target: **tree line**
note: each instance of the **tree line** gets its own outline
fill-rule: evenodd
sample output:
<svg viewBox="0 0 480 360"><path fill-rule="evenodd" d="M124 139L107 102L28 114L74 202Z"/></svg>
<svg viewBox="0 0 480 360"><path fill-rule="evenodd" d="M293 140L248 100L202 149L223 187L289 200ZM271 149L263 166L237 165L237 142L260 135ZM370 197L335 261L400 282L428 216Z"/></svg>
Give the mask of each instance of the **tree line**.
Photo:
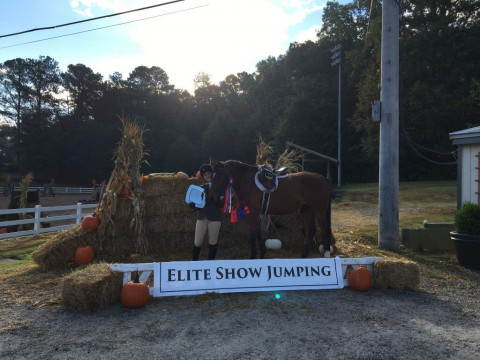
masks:
<svg viewBox="0 0 480 360"><path fill-rule="evenodd" d="M324 10L322 26L317 35L317 40L291 44L285 54L260 61L253 73L243 72L229 75L218 84L212 83L208 74L200 73L195 79L194 95L171 84L167 73L159 66L138 66L125 78L115 71L106 79L85 64L70 64L65 72L60 71L58 61L48 56L31 59L16 58L0 63L0 115L4 122L0 127L0 175L32 173L37 182L49 182L54 178L56 184L85 185L108 178L113 168L112 157L121 135L119 115L135 119L145 128L144 140L148 164L142 169L144 173L182 171L193 174L199 166L211 158L234 159L254 163L259 134L280 153L289 141L331 157L337 158L337 114L338 68L332 65L332 49L340 44L342 60L342 182L376 182L378 177L379 124L371 120L371 103L380 98L381 42L381 1L356 0L345 5L329 1ZM448 137L449 132L480 125L480 25L480 2L468 0L418 0L399 2L400 27L400 180L455 179L455 149ZM310 165L311 170L323 171L319 165Z"/></svg>

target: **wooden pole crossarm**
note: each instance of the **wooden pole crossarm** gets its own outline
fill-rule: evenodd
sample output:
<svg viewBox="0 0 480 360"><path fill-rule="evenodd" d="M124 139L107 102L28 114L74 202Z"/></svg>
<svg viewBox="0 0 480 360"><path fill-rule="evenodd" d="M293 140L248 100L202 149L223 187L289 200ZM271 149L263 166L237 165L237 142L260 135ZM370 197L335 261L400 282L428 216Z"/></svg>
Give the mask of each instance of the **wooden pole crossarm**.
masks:
<svg viewBox="0 0 480 360"><path fill-rule="evenodd" d="M291 142L287 142L287 146L290 146L306 152L319 157L326 160L331 162L335 164L338 164L339 162L338 160L320 153L314 151L295 144Z"/></svg>

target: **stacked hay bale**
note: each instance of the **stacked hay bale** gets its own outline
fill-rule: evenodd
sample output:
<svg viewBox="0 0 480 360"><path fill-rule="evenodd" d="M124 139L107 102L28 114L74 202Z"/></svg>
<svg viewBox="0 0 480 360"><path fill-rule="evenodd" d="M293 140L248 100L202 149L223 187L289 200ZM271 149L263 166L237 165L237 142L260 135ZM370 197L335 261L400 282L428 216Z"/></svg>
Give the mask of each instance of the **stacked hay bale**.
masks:
<svg viewBox="0 0 480 360"><path fill-rule="evenodd" d="M199 185L200 181L194 177L186 179L172 175L153 175L143 177L141 186L145 201L146 238L149 256L167 251L171 253L173 249L184 250L190 249L194 240L197 211L191 210L185 201L185 195L190 185ZM59 270L74 267L74 252L80 246L90 245L94 248L97 260L101 260L114 262L123 261L136 251L132 222L134 218L132 201L128 198L117 198L114 212L109 220L111 223L110 230L100 243L97 233L84 230L79 226L60 232L35 251L33 255L34 261L46 270ZM289 215L279 216L272 216L272 224L268 232L264 234L264 238L277 238L281 240L283 248L300 251L303 245L304 235L302 231L302 225L301 218L297 211ZM221 247L249 247L250 233L246 219L231 224L229 214L224 214L219 239ZM316 236L317 242L321 237L321 232L319 228Z"/></svg>
<svg viewBox="0 0 480 360"><path fill-rule="evenodd" d="M160 254L166 251L190 249L194 240L197 211L191 210L185 201L185 195L190 185L200 185L199 179L193 178L185 179L171 175L143 176L142 186L145 202L146 236L149 255ZM74 258L75 250L80 246L90 245L94 248L97 260L116 262L123 261L136 251L132 222L134 218L132 201L128 198L117 198L115 210L111 216L111 223L110 230L100 243L97 233L83 230L80 225L60 232L35 251L32 256L35 262L46 270L60 270L75 267ZM300 215L296 212L288 215L272 217L272 224L268 233L264 234L264 238L279 238L282 242L282 247L287 249L300 250L303 245L302 225ZM249 247L249 228L246 220L241 220L236 223L230 223L230 214L224 214L219 239L221 247ZM321 237L318 230L317 239Z"/></svg>
<svg viewBox="0 0 480 360"><path fill-rule="evenodd" d="M75 261L75 251L78 247L91 245L96 253L98 253L99 249L94 233L86 231L79 226L76 226L69 229L60 231L53 237L49 239L32 253L32 258L43 270L52 271L59 271L71 268L76 266Z"/></svg>
<svg viewBox="0 0 480 360"><path fill-rule="evenodd" d="M90 313L103 309L115 303L119 302L123 276L121 273L112 271L107 263L98 263L89 265L64 277L61 287L62 304L70 308Z"/></svg>
<svg viewBox="0 0 480 360"><path fill-rule="evenodd" d="M146 233L149 249L153 252L162 252L163 250L176 248L191 247L193 243L195 229L196 215L196 211L191 210L185 202L185 195L190 185L199 185L199 180L195 178L185 179L181 177L160 175L154 176L151 175L144 178L142 185L145 201Z"/></svg>
<svg viewBox="0 0 480 360"><path fill-rule="evenodd" d="M168 249L190 249L194 240L197 211L190 209L185 201L185 195L190 185L200 185L200 181L195 178L186 179L174 176L154 176L146 176L142 183L146 206L145 210L148 246L152 253L161 252ZM290 215L275 217L273 220L278 231L271 229L269 237L280 238L285 246L300 246L303 240L300 217L296 212ZM246 220L241 220L235 223L231 223L229 214L224 213L219 238L219 242L224 246L249 246L249 228ZM129 221L125 218L124 223ZM117 219L119 215L117 210Z"/></svg>

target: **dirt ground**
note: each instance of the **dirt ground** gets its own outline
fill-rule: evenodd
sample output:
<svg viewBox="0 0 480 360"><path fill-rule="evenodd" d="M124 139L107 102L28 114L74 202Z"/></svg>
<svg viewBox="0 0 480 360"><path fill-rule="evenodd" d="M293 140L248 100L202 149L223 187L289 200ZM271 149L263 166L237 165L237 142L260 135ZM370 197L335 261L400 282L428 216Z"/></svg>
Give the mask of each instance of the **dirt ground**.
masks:
<svg viewBox="0 0 480 360"><path fill-rule="evenodd" d="M0 293L0 359L334 359L478 359L480 355L480 271L472 271L461 267L447 257L445 267L439 270L426 263L421 264L421 283L419 291L373 290L357 292L347 288L340 290L294 291L280 292L281 299L277 300L272 292L208 295L151 299L144 308L135 310L124 308L120 303L90 315L67 309L55 301L49 303L28 301L28 287L36 284L18 284L19 291L14 294ZM354 245L347 242L355 224L348 225L348 211L334 207L332 212L333 230L341 248ZM356 214L356 220L367 224L375 224L377 216L375 209ZM50 280L45 282L44 292L59 293L58 281ZM8 296L26 297L26 301L16 301Z"/></svg>

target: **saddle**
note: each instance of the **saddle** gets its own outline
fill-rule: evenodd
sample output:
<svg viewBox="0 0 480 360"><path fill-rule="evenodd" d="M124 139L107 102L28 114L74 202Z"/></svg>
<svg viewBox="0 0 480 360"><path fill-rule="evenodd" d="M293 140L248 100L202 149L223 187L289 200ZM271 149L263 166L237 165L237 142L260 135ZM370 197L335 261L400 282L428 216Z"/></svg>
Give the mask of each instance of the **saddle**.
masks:
<svg viewBox="0 0 480 360"><path fill-rule="evenodd" d="M288 174L285 167L281 168L277 170L272 169L269 165L259 165L258 170L255 176L255 181L256 185L261 191L270 193L275 191L278 186L278 179L283 178L288 176Z"/></svg>

